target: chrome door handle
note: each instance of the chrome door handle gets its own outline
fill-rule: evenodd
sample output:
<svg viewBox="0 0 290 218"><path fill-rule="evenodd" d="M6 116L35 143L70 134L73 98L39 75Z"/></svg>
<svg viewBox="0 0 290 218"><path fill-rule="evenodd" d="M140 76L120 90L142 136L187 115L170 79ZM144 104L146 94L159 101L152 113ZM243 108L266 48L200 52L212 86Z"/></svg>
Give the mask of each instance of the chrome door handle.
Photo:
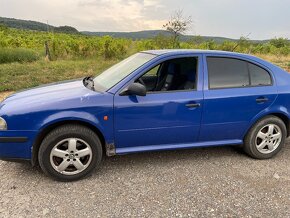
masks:
<svg viewBox="0 0 290 218"><path fill-rule="evenodd" d="M268 101L269 99L265 97L259 97L261 98L257 98L256 101L258 103L263 103Z"/></svg>
<svg viewBox="0 0 290 218"><path fill-rule="evenodd" d="M201 104L199 103L190 103L185 105L187 106L185 107L192 108L196 108L201 106Z"/></svg>

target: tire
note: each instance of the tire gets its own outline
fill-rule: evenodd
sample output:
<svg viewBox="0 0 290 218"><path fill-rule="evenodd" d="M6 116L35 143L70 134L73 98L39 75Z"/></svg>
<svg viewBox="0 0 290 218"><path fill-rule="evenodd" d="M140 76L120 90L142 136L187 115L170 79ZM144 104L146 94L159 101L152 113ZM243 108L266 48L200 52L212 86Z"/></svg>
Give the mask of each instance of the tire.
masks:
<svg viewBox="0 0 290 218"><path fill-rule="evenodd" d="M53 130L45 137L40 146L38 156L39 164L44 173L59 181L73 181L78 180L87 176L101 163L103 151L102 150L102 145L97 135L90 129L80 125L67 124L59 127Z"/></svg>
<svg viewBox="0 0 290 218"><path fill-rule="evenodd" d="M267 116L259 121L254 125L251 128L247 134L244 141L244 151L250 156L257 159L268 159L274 157L281 150L284 145L287 134L287 130L285 125L283 121L279 118L275 116Z"/></svg>

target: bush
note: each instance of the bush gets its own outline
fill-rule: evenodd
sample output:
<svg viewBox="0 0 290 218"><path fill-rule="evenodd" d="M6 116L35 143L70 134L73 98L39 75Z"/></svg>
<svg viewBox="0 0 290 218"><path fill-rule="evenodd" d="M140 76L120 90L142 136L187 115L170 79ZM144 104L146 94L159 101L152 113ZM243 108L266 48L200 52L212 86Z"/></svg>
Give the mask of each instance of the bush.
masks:
<svg viewBox="0 0 290 218"><path fill-rule="evenodd" d="M130 40L122 39L116 39L110 36L105 36L100 38L100 42L99 42L101 46L99 53L102 56L106 59L117 58L124 58L127 54L128 50L128 46L129 46L131 41Z"/></svg>
<svg viewBox="0 0 290 218"><path fill-rule="evenodd" d="M32 62L38 60L39 58L38 54L34 51L29 49L19 48L0 48L0 64L4 63L19 62L23 63L24 62Z"/></svg>

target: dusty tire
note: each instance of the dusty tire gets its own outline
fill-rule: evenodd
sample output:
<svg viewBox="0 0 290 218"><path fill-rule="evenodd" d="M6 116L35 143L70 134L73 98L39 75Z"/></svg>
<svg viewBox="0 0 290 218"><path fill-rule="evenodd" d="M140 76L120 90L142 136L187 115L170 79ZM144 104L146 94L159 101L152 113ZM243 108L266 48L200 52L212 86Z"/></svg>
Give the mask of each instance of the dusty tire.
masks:
<svg viewBox="0 0 290 218"><path fill-rule="evenodd" d="M287 130L285 125L283 121L279 118L275 116L267 116L259 121L250 129L245 138L244 143L244 151L250 156L257 159L267 159L271 158L277 154L281 150L284 145L287 134Z"/></svg>
<svg viewBox="0 0 290 218"><path fill-rule="evenodd" d="M102 145L97 135L90 129L80 125L69 125L71 124L61 126L51 131L44 139L40 147L38 155L39 164L42 170L48 175L59 181L71 181L78 180L87 176L98 166L99 166L102 159Z"/></svg>

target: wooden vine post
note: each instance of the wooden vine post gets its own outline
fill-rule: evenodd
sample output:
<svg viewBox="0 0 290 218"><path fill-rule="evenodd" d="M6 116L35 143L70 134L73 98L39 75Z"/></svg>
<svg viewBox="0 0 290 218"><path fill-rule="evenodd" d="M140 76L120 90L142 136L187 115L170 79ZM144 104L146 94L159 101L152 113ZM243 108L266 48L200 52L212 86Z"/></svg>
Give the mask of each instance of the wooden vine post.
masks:
<svg viewBox="0 0 290 218"><path fill-rule="evenodd" d="M47 61L51 61L51 57L49 47L48 41L45 41L45 58Z"/></svg>

